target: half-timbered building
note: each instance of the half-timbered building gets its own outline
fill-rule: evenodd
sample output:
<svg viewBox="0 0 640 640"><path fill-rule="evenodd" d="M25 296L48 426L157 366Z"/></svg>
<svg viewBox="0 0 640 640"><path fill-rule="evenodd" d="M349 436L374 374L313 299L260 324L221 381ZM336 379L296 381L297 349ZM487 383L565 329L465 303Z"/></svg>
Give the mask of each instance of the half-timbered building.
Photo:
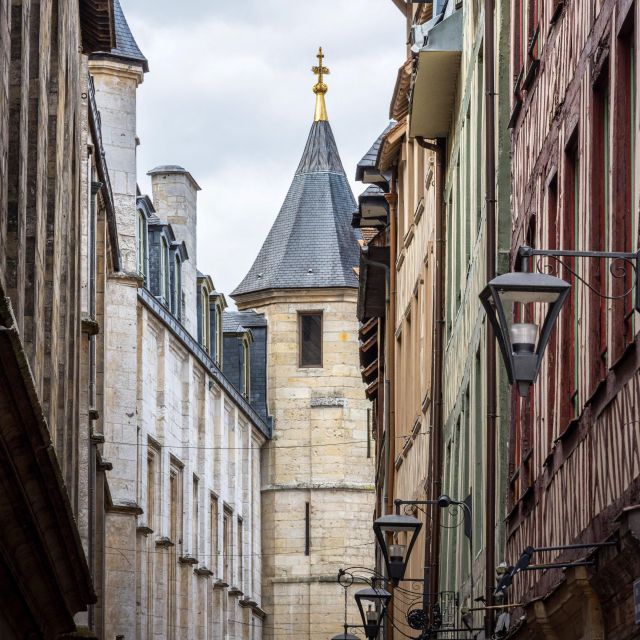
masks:
<svg viewBox="0 0 640 640"><path fill-rule="evenodd" d="M638 514L640 479L639 421L640 375L638 320L635 312L634 271L628 262L589 258L542 259L531 267L557 274L573 286L550 342L539 379L528 398L511 397L506 562L514 564L526 548L560 547L533 555L532 564L582 562L570 568L523 572L514 579L509 601L523 604L524 610L512 638L631 638L639 635L634 610L634 586L640 577ZM512 3L511 67L513 82L511 115L513 160L512 261L523 243L541 249L631 252L638 248L637 38L640 4L631 0L575 1ZM538 310L526 308L521 313L537 315Z"/></svg>

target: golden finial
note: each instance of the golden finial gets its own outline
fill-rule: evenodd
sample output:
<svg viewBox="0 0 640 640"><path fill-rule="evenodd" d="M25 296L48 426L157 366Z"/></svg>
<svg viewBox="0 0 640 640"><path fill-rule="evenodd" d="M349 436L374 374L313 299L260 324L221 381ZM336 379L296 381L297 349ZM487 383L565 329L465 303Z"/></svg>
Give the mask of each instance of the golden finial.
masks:
<svg viewBox="0 0 640 640"><path fill-rule="evenodd" d="M328 75L331 71L323 65L324 54L320 46L317 56L318 60L318 66L312 67L312 72L318 76L318 82L313 86L313 91L316 95L316 104L314 121L327 121L328 119L324 95L329 91L327 86L324 82L324 75Z"/></svg>

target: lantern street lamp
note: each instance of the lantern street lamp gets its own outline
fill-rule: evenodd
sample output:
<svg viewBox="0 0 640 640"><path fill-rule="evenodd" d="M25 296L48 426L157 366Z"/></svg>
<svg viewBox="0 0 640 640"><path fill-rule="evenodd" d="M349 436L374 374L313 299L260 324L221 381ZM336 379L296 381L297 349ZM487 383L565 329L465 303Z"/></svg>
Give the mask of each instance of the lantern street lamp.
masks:
<svg viewBox="0 0 640 640"><path fill-rule="evenodd" d="M518 392L523 397L528 395L530 386L536 380L542 359L554 325L570 291L571 285L563 280L551 275L523 271L503 274L490 281L480 295L480 299L486 311L497 338L504 361L510 384L518 384ZM520 306L530 303L542 303L548 305L541 329L534 323L530 321L513 322L514 310Z"/></svg>
<svg viewBox="0 0 640 640"><path fill-rule="evenodd" d="M399 581L403 579L409 557L422 526L421 522L413 516L403 515L396 514L382 516L374 521L373 529L385 561L388 578L394 586L398 585ZM391 540L393 535L403 533L407 535L408 545ZM387 544L388 537L392 542Z"/></svg>
<svg viewBox="0 0 640 640"><path fill-rule="evenodd" d="M358 637L345 631L339 635L333 636L331 640L360 640Z"/></svg>
<svg viewBox="0 0 640 640"><path fill-rule="evenodd" d="M390 593L382 588L376 587L374 581L373 586L368 588L362 589L355 593L354 597L362 619L365 636L369 640L375 640L378 636L386 612L387 606L392 597Z"/></svg>

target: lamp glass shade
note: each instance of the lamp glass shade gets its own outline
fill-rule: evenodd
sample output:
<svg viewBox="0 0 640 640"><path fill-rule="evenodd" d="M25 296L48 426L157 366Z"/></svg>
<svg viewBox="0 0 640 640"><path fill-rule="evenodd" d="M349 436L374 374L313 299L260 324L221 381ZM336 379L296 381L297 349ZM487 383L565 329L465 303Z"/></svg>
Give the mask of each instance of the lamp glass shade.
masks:
<svg viewBox="0 0 640 640"><path fill-rule="evenodd" d="M570 284L559 278L545 274L525 272L513 272L497 276L488 284L479 296L498 342L510 384L517 384L520 395L524 396L528 395L529 388L536 380L549 338L562 307L568 296L571 288ZM533 312L542 320L540 328L532 322L513 322L516 307L527 305L533 303L544 305Z"/></svg>
<svg viewBox="0 0 640 640"><path fill-rule="evenodd" d="M374 587L362 589L354 594L354 598L356 602L362 621L365 634L368 640L375 640L378 636L381 627L386 613L387 606L391 599L391 594L382 587Z"/></svg>
<svg viewBox="0 0 640 640"><path fill-rule="evenodd" d="M373 528L377 541L385 561L387 575L393 584L397 585L404 576L407 562L422 526L421 522L412 516L395 514L382 516L374 521ZM391 538L404 533L407 537L407 544L401 544Z"/></svg>
<svg viewBox="0 0 640 640"><path fill-rule="evenodd" d="M406 545L400 544L390 544L388 548L389 557L393 559L400 559L404 560L405 553L406 549Z"/></svg>
<svg viewBox="0 0 640 640"><path fill-rule="evenodd" d="M513 351L516 353L523 351L534 352L538 333L538 325L534 323L513 323L510 328L510 334Z"/></svg>

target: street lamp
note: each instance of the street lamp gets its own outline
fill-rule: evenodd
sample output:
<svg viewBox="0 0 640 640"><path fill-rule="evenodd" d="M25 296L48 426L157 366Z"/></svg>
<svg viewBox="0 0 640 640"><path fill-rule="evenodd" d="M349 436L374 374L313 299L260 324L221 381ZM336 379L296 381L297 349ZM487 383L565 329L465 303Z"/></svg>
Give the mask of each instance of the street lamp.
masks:
<svg viewBox="0 0 640 640"><path fill-rule="evenodd" d="M358 637L352 634L345 632L344 632L340 634L332 637L331 640L360 640Z"/></svg>
<svg viewBox="0 0 640 640"><path fill-rule="evenodd" d="M530 386L537 377L544 352L554 325L570 291L571 285L559 278L545 274L523 271L503 274L490 281L479 296L492 325L501 350L510 384L517 383L519 394L524 397L528 395ZM516 306L530 303L542 303L548 305L545 318L540 331L538 325L532 322L513 322L513 313Z"/></svg>
<svg viewBox="0 0 640 640"><path fill-rule="evenodd" d="M362 621L365 634L368 640L375 640L378 636L386 611L387 606L392 596L389 592L382 588L378 588L374 586L360 590L353 595L359 610Z"/></svg>
<svg viewBox="0 0 640 640"><path fill-rule="evenodd" d="M413 516L401 515L397 514L381 516L374 521L373 529L384 558L389 580L395 587L403 579L409 557L422 526L421 522ZM405 533L409 544L401 544L396 540L387 545L387 539L394 535Z"/></svg>

